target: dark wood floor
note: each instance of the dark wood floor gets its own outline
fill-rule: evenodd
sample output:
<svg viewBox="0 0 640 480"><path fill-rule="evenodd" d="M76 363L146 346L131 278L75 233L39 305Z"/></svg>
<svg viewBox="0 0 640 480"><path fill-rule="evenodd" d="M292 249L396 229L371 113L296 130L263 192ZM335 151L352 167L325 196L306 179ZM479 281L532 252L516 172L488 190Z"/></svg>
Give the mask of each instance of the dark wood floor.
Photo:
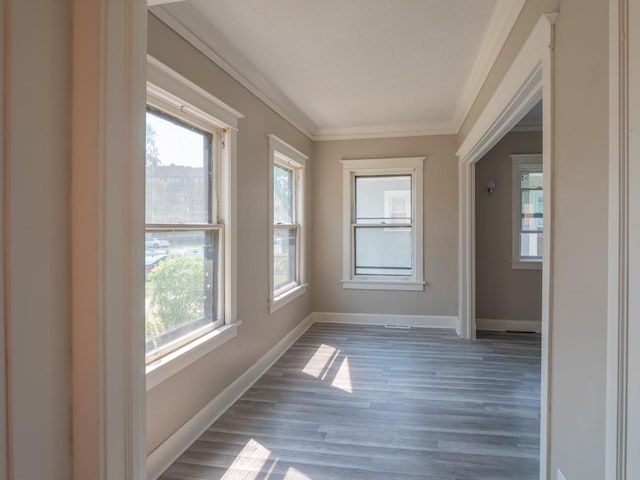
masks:
<svg viewBox="0 0 640 480"><path fill-rule="evenodd" d="M539 448L540 337L532 334L484 334L475 342L460 340L450 331L425 329L395 330L381 327L315 324L257 383L193 444L161 478L165 480L224 479L271 480L275 479L326 480L338 479L397 480L533 480L538 478Z"/></svg>

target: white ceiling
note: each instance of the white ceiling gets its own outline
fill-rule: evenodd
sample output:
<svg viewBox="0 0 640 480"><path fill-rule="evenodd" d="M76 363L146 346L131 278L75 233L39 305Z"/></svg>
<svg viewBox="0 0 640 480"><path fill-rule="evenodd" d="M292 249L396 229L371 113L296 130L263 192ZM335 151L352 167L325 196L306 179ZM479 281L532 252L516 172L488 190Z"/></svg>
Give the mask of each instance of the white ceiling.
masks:
<svg viewBox="0 0 640 480"><path fill-rule="evenodd" d="M523 0L189 0L155 7L152 11L309 136L317 139L386 136L404 134L455 133L471 105L523 4Z"/></svg>

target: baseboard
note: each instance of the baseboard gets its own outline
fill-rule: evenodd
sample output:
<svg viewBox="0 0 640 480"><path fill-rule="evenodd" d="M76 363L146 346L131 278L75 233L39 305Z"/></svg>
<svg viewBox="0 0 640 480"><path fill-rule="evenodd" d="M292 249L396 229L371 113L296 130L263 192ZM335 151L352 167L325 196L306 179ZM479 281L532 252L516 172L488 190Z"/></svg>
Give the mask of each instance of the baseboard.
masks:
<svg viewBox="0 0 640 480"><path fill-rule="evenodd" d="M499 331L530 332L541 333L541 321L537 320L520 320L498 319L476 319L476 328L480 331Z"/></svg>
<svg viewBox="0 0 640 480"><path fill-rule="evenodd" d="M312 316L314 323L334 323L364 325L406 325L418 328L436 328L457 329L457 316L406 315L381 314L345 313L323 312L313 312Z"/></svg>
<svg viewBox="0 0 640 480"><path fill-rule="evenodd" d="M155 480L196 440L238 399L268 370L313 323L312 315L309 315L277 344L236 380L153 451L147 458L147 479Z"/></svg>

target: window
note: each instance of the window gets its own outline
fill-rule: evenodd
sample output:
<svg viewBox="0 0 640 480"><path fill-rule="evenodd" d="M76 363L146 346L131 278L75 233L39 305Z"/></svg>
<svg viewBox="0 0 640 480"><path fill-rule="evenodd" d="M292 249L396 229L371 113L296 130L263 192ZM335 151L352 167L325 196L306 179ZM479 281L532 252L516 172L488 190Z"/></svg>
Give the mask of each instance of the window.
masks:
<svg viewBox="0 0 640 480"><path fill-rule="evenodd" d="M235 335L238 323L235 318L235 225L233 220L235 205L235 168L233 160L238 113L152 58L148 58L147 76L145 223L145 331L147 374L147 390Z"/></svg>
<svg viewBox="0 0 640 480"><path fill-rule="evenodd" d="M221 239L225 230L218 213L220 185L217 169L219 163L221 130L215 127L205 131L159 110L148 107L146 117L146 163L145 308L146 360L151 361L222 324L224 307L221 282L224 268Z"/></svg>
<svg viewBox="0 0 640 480"><path fill-rule="evenodd" d="M540 269L543 256L543 207L544 203L543 186L542 155L536 154L534 155L512 155L513 180L513 229L512 252L512 267L518 269Z"/></svg>
<svg viewBox="0 0 640 480"><path fill-rule="evenodd" d="M274 312L306 291L304 264L304 168L307 157L275 136L269 134L269 156L270 164L269 195L270 203L269 208L271 221L269 230L270 260L270 285L269 302L270 312Z"/></svg>
<svg viewBox="0 0 640 480"><path fill-rule="evenodd" d="M344 244L343 259L343 288L401 290L423 290L422 229L422 190L424 157L400 158L343 161Z"/></svg>

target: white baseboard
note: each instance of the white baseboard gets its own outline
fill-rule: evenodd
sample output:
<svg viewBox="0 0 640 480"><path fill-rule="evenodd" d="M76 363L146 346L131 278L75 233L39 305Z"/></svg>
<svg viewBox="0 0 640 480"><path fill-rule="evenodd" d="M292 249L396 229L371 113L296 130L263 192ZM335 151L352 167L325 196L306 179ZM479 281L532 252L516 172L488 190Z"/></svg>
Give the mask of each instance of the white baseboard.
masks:
<svg viewBox="0 0 640 480"><path fill-rule="evenodd" d="M314 323L334 323L364 325L408 325L412 327L423 328L436 328L457 329L457 316L405 315L382 314L343 313L325 312L313 312L312 316Z"/></svg>
<svg viewBox="0 0 640 480"><path fill-rule="evenodd" d="M313 323L312 315L309 315L277 344L236 380L152 452L147 458L147 476L149 480L155 480L195 441L203 434L210 425L214 422L262 376L290 347Z"/></svg>
<svg viewBox="0 0 640 480"><path fill-rule="evenodd" d="M476 319L476 328L480 331L499 331L503 332L507 331L522 332L530 332L541 333L541 320L520 320L498 319L478 319Z"/></svg>

